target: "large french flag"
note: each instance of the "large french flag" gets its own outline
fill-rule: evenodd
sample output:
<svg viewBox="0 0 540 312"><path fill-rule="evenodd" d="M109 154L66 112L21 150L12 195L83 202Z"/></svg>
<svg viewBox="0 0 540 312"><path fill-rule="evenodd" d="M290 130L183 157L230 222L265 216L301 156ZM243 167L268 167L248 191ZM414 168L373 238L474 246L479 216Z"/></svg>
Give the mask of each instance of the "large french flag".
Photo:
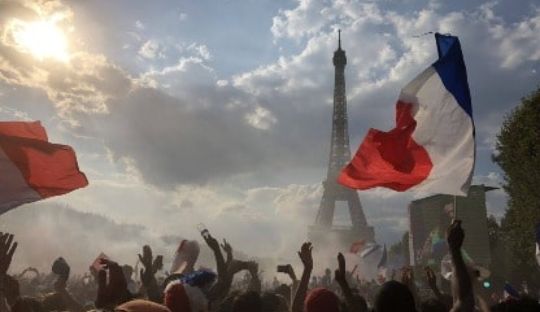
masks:
<svg viewBox="0 0 540 312"><path fill-rule="evenodd" d="M341 184L356 189L367 189L375 187L384 187L399 191L411 190L456 195L466 195L470 186L475 159L475 133L470 94L465 66L459 40L454 36L437 34L435 34L439 59L410 82L403 88L396 105L396 127L388 132L370 129L352 160L342 171L338 179Z"/></svg>
<svg viewBox="0 0 540 312"><path fill-rule="evenodd" d="M0 122L0 214L23 204L70 192L76 189L86 186L88 182L85 175L79 170L75 153L71 147L64 145L49 143L46 132L39 122Z"/></svg>

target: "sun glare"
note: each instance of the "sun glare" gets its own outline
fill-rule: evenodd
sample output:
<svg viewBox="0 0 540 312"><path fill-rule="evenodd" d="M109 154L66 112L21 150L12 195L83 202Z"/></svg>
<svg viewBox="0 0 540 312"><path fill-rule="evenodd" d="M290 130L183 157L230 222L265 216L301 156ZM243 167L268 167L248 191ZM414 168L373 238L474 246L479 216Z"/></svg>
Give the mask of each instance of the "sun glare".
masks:
<svg viewBox="0 0 540 312"><path fill-rule="evenodd" d="M63 31L58 27L54 21L40 20L41 21L28 22L17 20L12 24L12 33L13 39L18 48L23 51L32 55L39 60L49 59L55 59L66 63L69 59L67 39Z"/></svg>

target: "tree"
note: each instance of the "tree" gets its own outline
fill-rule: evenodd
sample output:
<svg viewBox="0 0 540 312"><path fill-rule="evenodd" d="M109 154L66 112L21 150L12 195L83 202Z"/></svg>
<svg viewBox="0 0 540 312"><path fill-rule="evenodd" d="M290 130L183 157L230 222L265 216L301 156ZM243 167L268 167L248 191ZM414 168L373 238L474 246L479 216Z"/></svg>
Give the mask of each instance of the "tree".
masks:
<svg viewBox="0 0 540 312"><path fill-rule="evenodd" d="M513 278L519 280L528 280L531 284L536 278L536 284L540 279L539 272L534 257L535 246L534 241L534 226L540 219L540 193L538 189L540 185L540 87L528 96L522 99L522 103L506 116L496 142L496 153L492 159L504 170L504 188L509 197L508 207L501 225L505 238L512 253L513 263L512 268Z"/></svg>
<svg viewBox="0 0 540 312"><path fill-rule="evenodd" d="M500 226L495 217L492 215L488 217L487 222L489 244L491 256L491 263L489 268L492 273L491 278L493 284L502 287L503 284L508 278L509 273L508 268L510 267L511 259L509 258L507 245L504 234Z"/></svg>

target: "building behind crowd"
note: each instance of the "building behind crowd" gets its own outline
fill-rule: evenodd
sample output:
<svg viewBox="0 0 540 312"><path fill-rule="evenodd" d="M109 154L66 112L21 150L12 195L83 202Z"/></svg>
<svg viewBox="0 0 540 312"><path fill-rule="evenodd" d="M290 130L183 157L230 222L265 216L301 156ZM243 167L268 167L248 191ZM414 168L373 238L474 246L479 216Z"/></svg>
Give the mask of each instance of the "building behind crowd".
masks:
<svg viewBox="0 0 540 312"><path fill-rule="evenodd" d="M442 259L448 252L445 236L446 229L454 217L461 220L466 236L463 246L465 258L469 258L477 264L487 267L491 261L487 225L486 192L497 188L480 185L472 185L466 197L439 194L412 201L409 206L410 233L409 238L410 260L411 265L438 265Z"/></svg>

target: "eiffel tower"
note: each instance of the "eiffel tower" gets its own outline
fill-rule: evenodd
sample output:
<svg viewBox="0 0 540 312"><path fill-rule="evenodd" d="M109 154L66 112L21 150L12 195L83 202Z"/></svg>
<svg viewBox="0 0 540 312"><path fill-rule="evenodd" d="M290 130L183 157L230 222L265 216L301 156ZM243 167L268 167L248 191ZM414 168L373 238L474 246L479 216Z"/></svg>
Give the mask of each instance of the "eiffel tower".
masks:
<svg viewBox="0 0 540 312"><path fill-rule="evenodd" d="M342 168L351 160L349 141L347 115L347 103L345 87L345 77L344 72L347 61L345 51L341 49L340 29L338 35L338 49L334 52L333 59L335 70L334 102L333 109L333 121L329 162L326 180L323 183L324 190L316 220L315 225L311 226L309 232L309 239L316 244L338 243L341 248L348 248L352 242L363 239L369 242L374 241L374 232L372 227L368 226L358 194L355 190L347 188L337 183L337 178ZM342 201L347 203L352 227L338 227L333 225L336 203Z"/></svg>

